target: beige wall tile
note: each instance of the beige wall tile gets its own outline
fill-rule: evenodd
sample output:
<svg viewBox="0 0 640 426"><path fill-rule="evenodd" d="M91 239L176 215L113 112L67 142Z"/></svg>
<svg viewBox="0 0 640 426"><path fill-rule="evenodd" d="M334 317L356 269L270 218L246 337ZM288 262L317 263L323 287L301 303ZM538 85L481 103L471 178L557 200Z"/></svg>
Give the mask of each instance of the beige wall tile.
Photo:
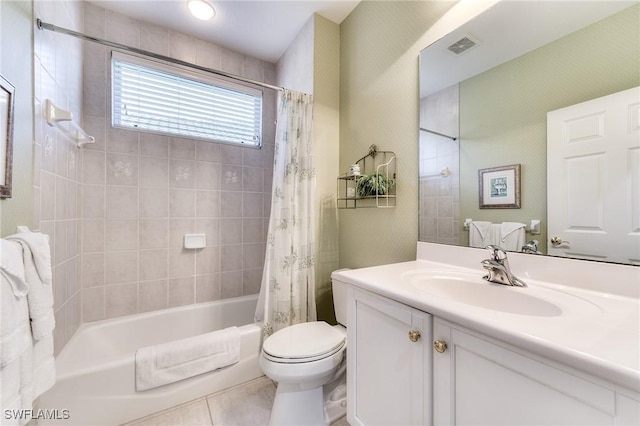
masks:
<svg viewBox="0 0 640 426"><path fill-rule="evenodd" d="M219 162L220 160L220 144L215 143L206 141L196 141L196 157L198 161Z"/></svg>
<svg viewBox="0 0 640 426"><path fill-rule="evenodd" d="M136 218L139 216L138 207L138 187L113 186L106 186L106 218Z"/></svg>
<svg viewBox="0 0 640 426"><path fill-rule="evenodd" d="M139 301L139 312L144 312L167 308L168 306L168 281L166 280L148 281L141 281L139 284L139 291L138 295Z"/></svg>
<svg viewBox="0 0 640 426"><path fill-rule="evenodd" d="M196 188L196 170L194 161L177 159L171 159L169 163L169 186L179 188Z"/></svg>
<svg viewBox="0 0 640 426"><path fill-rule="evenodd" d="M195 254L193 250L181 249L171 249L169 252L169 278L179 278L195 275Z"/></svg>
<svg viewBox="0 0 640 426"><path fill-rule="evenodd" d="M104 306L104 286L100 287L88 288L83 288L82 299L82 321L93 321L105 319Z"/></svg>
<svg viewBox="0 0 640 426"><path fill-rule="evenodd" d="M196 164L197 174L197 189L204 189L215 190L220 188L220 165L215 163L198 161Z"/></svg>
<svg viewBox="0 0 640 426"><path fill-rule="evenodd" d="M196 196L196 217L200 218L211 217L220 217L220 191L198 190Z"/></svg>
<svg viewBox="0 0 640 426"><path fill-rule="evenodd" d="M168 249L161 249L159 250L141 250L139 253L139 277L140 281L144 281L164 279L168 277L168 256L169 252Z"/></svg>
<svg viewBox="0 0 640 426"><path fill-rule="evenodd" d="M138 154L138 132L126 129L116 128L109 126L108 125L106 135L106 150L109 152L115 152L133 154Z"/></svg>
<svg viewBox="0 0 640 426"><path fill-rule="evenodd" d="M138 249L138 219L106 219L105 236L105 247L107 251L130 250Z"/></svg>
<svg viewBox="0 0 640 426"><path fill-rule="evenodd" d="M189 189L170 189L169 194L169 217L189 217L191 218L195 216L196 204L196 191Z"/></svg>
<svg viewBox="0 0 640 426"><path fill-rule="evenodd" d="M106 183L112 185L137 185L138 181L138 156L118 153L107 153L106 164Z"/></svg>
<svg viewBox="0 0 640 426"><path fill-rule="evenodd" d="M169 175L169 164L168 160L164 158L141 156L139 158L139 178L138 182L140 186L153 187L168 187L169 183L168 177Z"/></svg>
<svg viewBox="0 0 640 426"><path fill-rule="evenodd" d="M105 287L105 318L111 318L134 314L137 312L138 293L137 289L138 285L137 283L130 283L128 284L124 284L108 286Z"/></svg>
<svg viewBox="0 0 640 426"><path fill-rule="evenodd" d="M209 274L207 275L196 275L196 303L211 301L220 299L220 274Z"/></svg>
<svg viewBox="0 0 640 426"><path fill-rule="evenodd" d="M140 229L139 234L139 245L140 249L166 248L168 245L168 220L163 218L164 219L140 219L139 222Z"/></svg>
<svg viewBox="0 0 640 426"><path fill-rule="evenodd" d="M147 133L141 132L139 136L139 151L140 155L145 155L152 156L168 158L168 138L165 136L152 133Z"/></svg>
<svg viewBox="0 0 640 426"><path fill-rule="evenodd" d="M139 212L140 218L164 218L168 217L169 193L167 188L149 188L139 187Z"/></svg>
<svg viewBox="0 0 640 426"><path fill-rule="evenodd" d="M169 307L180 306L195 303L195 276L189 276L187 277L169 279L168 302Z"/></svg>
<svg viewBox="0 0 640 426"><path fill-rule="evenodd" d="M82 225L82 250L84 253L99 252L103 252L105 244L104 233L104 219L84 219Z"/></svg>
<svg viewBox="0 0 640 426"><path fill-rule="evenodd" d="M83 255L82 260L82 281L83 287L87 288L88 287L103 286L105 282L105 258L104 253L88 253Z"/></svg>
<svg viewBox="0 0 640 426"><path fill-rule="evenodd" d="M105 253L105 285L136 282L138 281L138 251L122 251L118 252L109 252Z"/></svg>
<svg viewBox="0 0 640 426"><path fill-rule="evenodd" d="M196 274L200 275L205 274L209 274L216 273L220 271L220 246L209 246L196 252Z"/></svg>
<svg viewBox="0 0 640 426"><path fill-rule="evenodd" d="M141 49L153 52L162 55L168 56L169 52L169 31L164 28L144 22L140 22L140 45Z"/></svg>
<svg viewBox="0 0 640 426"><path fill-rule="evenodd" d="M224 272L220 273L221 285L220 294L221 299L224 299L242 296L243 292L243 272L239 270L238 271Z"/></svg>
<svg viewBox="0 0 640 426"><path fill-rule="evenodd" d="M196 151L196 142L197 141L183 138L179 138L169 137L169 157L179 159L194 160L196 159L195 155Z"/></svg>

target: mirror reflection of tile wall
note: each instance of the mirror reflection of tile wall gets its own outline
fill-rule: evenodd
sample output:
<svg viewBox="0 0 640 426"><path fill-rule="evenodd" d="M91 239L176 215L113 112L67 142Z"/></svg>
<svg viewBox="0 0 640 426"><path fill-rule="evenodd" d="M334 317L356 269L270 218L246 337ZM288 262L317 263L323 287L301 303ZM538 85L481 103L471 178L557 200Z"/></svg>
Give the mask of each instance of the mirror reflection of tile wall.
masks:
<svg viewBox="0 0 640 426"><path fill-rule="evenodd" d="M460 245L459 189L459 142L420 130L420 156L419 160L420 192L420 210L419 241ZM457 84L421 99L420 106L420 127L451 136L457 137L459 130L458 86ZM447 178L440 175L440 171L445 167L449 170L450 174Z"/></svg>

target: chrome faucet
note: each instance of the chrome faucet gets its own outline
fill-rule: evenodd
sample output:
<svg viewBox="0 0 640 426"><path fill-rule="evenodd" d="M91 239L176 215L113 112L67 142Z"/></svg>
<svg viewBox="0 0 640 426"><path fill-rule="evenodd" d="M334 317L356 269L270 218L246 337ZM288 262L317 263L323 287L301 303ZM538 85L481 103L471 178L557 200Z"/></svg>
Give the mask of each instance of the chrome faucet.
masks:
<svg viewBox="0 0 640 426"><path fill-rule="evenodd" d="M511 273L508 262L506 251L497 246L490 245L485 248L490 251L491 257L482 261L481 263L484 269L488 271L487 275L482 278L490 282L513 286L526 287L526 283L516 277Z"/></svg>

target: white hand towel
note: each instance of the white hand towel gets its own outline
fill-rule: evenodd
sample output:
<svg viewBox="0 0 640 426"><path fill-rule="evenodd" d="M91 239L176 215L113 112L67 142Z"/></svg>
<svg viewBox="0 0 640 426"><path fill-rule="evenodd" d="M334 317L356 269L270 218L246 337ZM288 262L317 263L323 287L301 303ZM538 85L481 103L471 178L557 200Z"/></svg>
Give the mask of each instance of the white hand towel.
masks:
<svg viewBox="0 0 640 426"><path fill-rule="evenodd" d="M54 343L53 336L51 335L43 340L34 341L33 350L33 369L32 390L34 399L38 397L53 386L55 383L56 376L54 352Z"/></svg>
<svg viewBox="0 0 640 426"><path fill-rule="evenodd" d="M469 236L469 247L476 247L483 248L486 246L485 241L490 231L491 222L479 221L471 221L469 228L470 233Z"/></svg>
<svg viewBox="0 0 640 426"><path fill-rule="evenodd" d="M27 299L29 308L29 315L31 322L31 328L34 341L45 339L51 336L55 327L55 321L53 307L53 289L51 283L51 271L45 269L50 267L50 263L39 261L39 267L36 259L45 257L42 252L49 252L49 246L44 234L27 233L15 235L22 236L30 236L27 238L18 238L8 237L20 244L22 248L25 276L29 290L27 295ZM47 282L42 279L43 276L49 277ZM36 240L38 243L31 243Z"/></svg>
<svg viewBox="0 0 640 426"><path fill-rule="evenodd" d="M135 356L136 370L136 391L142 391L168 384L211 371L239 362L240 346L240 335L238 327L231 327L225 329L159 345L138 349Z"/></svg>
<svg viewBox="0 0 640 426"><path fill-rule="evenodd" d="M5 278L6 282L11 288L15 296L20 297L25 296L28 291L27 283L26 282L21 246L15 242L4 239L0 239L0 274Z"/></svg>
<svg viewBox="0 0 640 426"><path fill-rule="evenodd" d="M21 228L19 233L6 237L9 240L18 240L23 242L29 246L31 253L32 260L39 275L41 280L45 284L51 284L52 280L52 275L51 252L49 242L49 237L45 234L37 232L31 232L25 227L19 227Z"/></svg>
<svg viewBox="0 0 640 426"><path fill-rule="evenodd" d="M0 368L3 368L22 356L27 347L31 347L31 335L29 323L27 297L15 295L10 279L4 274L0 274ZM20 245L11 243L10 246L20 251ZM18 269L12 264L11 269L18 272ZM22 265L21 255L19 262Z"/></svg>
<svg viewBox="0 0 640 426"><path fill-rule="evenodd" d="M525 243L526 233L526 225L522 223L512 222L504 222L501 224L500 235L500 247L506 250L519 252Z"/></svg>

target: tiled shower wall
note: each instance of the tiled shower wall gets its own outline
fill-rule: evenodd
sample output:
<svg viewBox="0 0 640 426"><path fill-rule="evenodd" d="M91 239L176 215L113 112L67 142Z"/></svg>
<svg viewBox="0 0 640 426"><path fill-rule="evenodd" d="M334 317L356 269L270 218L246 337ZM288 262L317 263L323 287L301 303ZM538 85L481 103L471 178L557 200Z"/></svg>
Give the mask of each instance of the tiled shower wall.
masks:
<svg viewBox="0 0 640 426"><path fill-rule="evenodd" d="M459 244L461 228L459 209L459 142L420 130L419 170L420 188L419 241L451 244ZM420 106L420 126L446 135L457 137L459 132L458 84L455 85L421 99ZM443 177L438 174L446 166L451 173L449 177Z"/></svg>
<svg viewBox="0 0 640 426"><path fill-rule="evenodd" d="M87 131L96 137L96 143L83 149L82 250L83 321L90 321L206 301L258 293L260 288L270 203L275 127L275 92L264 89L263 148L258 149L110 128L110 48L94 43L84 42L84 124ZM84 27L87 34L268 83L275 83L275 65L166 29L158 27L85 3L84 8ZM183 249L183 235L188 233L206 233L208 247L198 250Z"/></svg>
<svg viewBox="0 0 640 426"><path fill-rule="evenodd" d="M79 151L68 137L58 129L47 125L44 115L45 100L49 99L58 107L71 111L77 121L82 119L82 44L78 39L48 31L34 29L34 110L35 114L34 177L34 209L33 227L49 235L52 255L54 300L56 327L54 332L55 352L59 352L81 323L80 261L79 240L81 226L80 222L79 199L81 167ZM82 1L47 1L35 0L34 5L35 18L77 31L82 31Z"/></svg>

